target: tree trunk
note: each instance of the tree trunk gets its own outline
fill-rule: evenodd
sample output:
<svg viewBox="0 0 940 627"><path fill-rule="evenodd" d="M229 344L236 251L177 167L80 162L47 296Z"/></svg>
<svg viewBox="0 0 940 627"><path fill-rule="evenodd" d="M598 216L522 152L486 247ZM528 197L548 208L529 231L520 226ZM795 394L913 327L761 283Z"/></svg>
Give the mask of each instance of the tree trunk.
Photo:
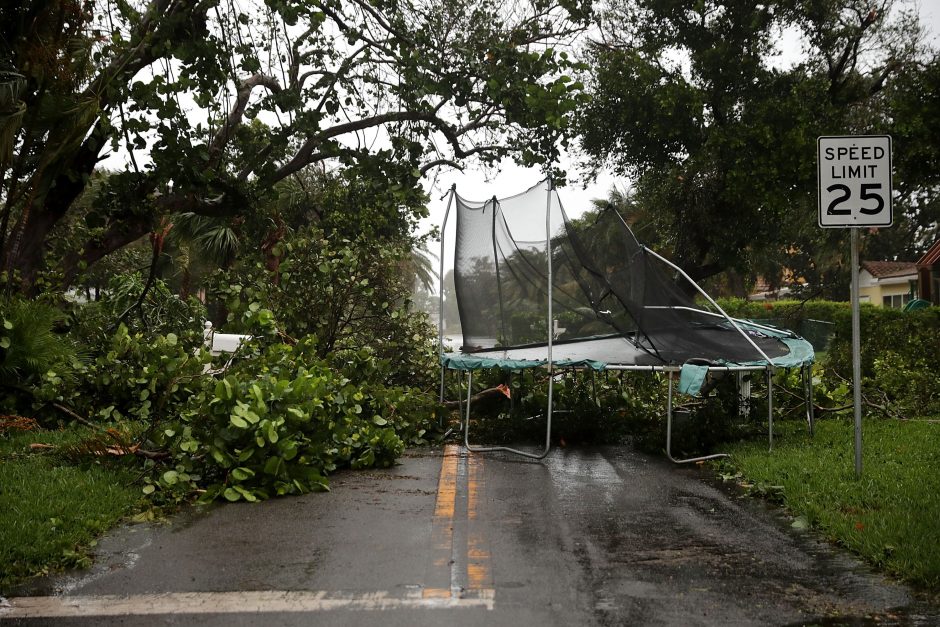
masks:
<svg viewBox="0 0 940 627"><path fill-rule="evenodd" d="M107 255L135 241L148 234L153 229L153 215L145 214L122 220L113 224L103 235L88 242L81 251L71 253L62 261L61 268L63 273L62 286L67 287L73 284L81 268L89 267Z"/></svg>
<svg viewBox="0 0 940 627"><path fill-rule="evenodd" d="M44 180L41 172L27 183L35 189L46 189L50 191L33 200L37 205L29 214L25 223L18 223L14 228L9 241L9 248L2 251L4 268L19 272L22 292L31 295L35 295L37 275L44 267L45 246L50 233L58 222L65 217L76 199L86 188L88 179L98 161L98 155L105 140L99 121L75 156L72 167L60 172L51 180Z"/></svg>

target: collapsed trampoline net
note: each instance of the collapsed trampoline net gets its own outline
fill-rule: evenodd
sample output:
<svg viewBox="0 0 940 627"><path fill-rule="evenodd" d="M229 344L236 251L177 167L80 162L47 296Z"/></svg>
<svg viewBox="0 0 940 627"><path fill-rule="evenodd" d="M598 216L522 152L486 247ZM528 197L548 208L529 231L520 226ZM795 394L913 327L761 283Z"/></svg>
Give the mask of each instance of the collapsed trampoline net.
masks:
<svg viewBox="0 0 940 627"><path fill-rule="evenodd" d="M646 251L614 208L606 204L592 207L576 218L570 218L547 180L514 197L476 202L455 195L456 231L454 278L463 339L462 353L474 353L548 344L549 256L551 264L552 325L554 342L563 343L616 335L634 344L630 363L675 365L698 359L710 362L754 362L764 359L752 344L722 316L704 310L690 294L693 284ZM788 353L787 345L754 329L747 330L752 339L771 359Z"/></svg>

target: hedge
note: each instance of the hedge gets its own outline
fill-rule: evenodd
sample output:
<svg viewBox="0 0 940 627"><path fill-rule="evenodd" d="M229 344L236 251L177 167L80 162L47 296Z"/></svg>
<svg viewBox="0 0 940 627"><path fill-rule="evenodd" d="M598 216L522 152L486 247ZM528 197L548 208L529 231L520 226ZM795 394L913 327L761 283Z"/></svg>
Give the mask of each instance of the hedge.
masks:
<svg viewBox="0 0 940 627"><path fill-rule="evenodd" d="M863 303L860 308L861 348L862 375L869 387L875 388L901 409L924 415L940 413L940 306L909 312ZM737 299L723 299L719 303L731 316L762 320L791 329L808 337L819 350L823 347L827 369L839 377L850 381L852 374L851 332L851 303L824 301L790 301L756 302ZM827 326L828 335L822 343L810 333Z"/></svg>

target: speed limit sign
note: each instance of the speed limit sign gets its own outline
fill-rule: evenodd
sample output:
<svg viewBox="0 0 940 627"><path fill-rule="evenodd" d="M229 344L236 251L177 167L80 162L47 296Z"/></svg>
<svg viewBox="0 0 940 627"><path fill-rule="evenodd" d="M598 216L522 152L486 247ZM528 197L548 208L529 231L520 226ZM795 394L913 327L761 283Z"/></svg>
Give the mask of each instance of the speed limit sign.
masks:
<svg viewBox="0 0 940 627"><path fill-rule="evenodd" d="M893 221L892 203L891 136L822 136L817 139L819 199L818 225L825 228L891 226Z"/></svg>

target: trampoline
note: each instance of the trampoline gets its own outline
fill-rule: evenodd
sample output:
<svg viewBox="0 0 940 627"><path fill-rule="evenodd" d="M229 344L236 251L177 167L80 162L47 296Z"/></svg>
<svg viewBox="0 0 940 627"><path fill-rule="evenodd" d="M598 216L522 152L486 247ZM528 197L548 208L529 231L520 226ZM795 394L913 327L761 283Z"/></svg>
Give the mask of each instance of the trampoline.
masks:
<svg viewBox="0 0 940 627"><path fill-rule="evenodd" d="M568 215L550 178L510 198L472 201L460 197L452 186L441 232L441 277L444 271L444 236L452 208L456 214L454 253L455 291L463 341L458 352L444 352L443 288L440 295L439 346L441 369L441 401L444 396L445 371L452 370L467 378L466 411L460 410L464 445L473 452L506 451L539 460L550 452L554 381L557 369L583 369L664 373L668 379L666 453L673 462L684 463L724 456L720 454L676 460L671 452L674 387L687 394L697 394L708 375L715 372L766 372L768 387L768 433L771 448L773 441L773 374L776 368L801 368L806 394L806 417L812 428L812 345L792 332L731 317L678 266L640 243L622 216L610 205L593 207L574 218ZM502 446L471 446L469 436L473 372L487 367L514 371L539 367L548 371L545 446L539 453ZM750 391L739 375L739 396Z"/></svg>

